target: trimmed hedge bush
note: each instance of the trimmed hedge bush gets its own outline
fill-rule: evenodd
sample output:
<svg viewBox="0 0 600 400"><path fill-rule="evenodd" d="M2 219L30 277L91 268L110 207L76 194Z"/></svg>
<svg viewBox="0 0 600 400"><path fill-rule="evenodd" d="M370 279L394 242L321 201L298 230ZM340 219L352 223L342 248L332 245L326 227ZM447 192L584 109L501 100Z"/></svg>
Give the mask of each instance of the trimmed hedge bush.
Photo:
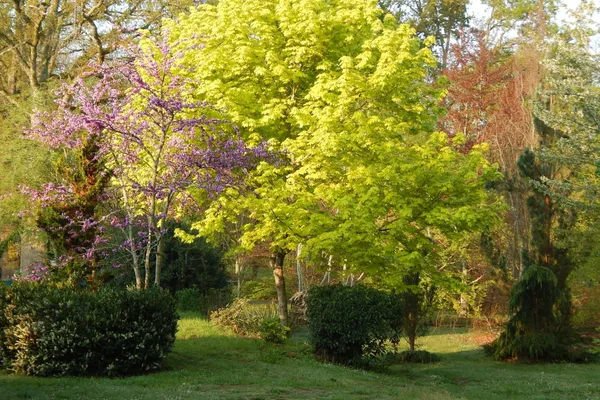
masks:
<svg viewBox="0 0 600 400"><path fill-rule="evenodd" d="M349 365L360 365L364 357L378 356L384 353L385 349L384 345L386 341L398 342L402 328L402 304L399 296L391 295L381 291L361 285L351 287L339 285L314 287L309 291L307 301L307 315L311 342L315 348L315 355L327 361Z"/></svg>
<svg viewBox="0 0 600 400"><path fill-rule="evenodd" d="M5 323L3 331L3 347L6 353L4 365L15 372L38 376L77 376L84 375L117 376L146 373L160 368L162 360L171 349L174 342L178 319L175 300L166 290L154 289L139 291L126 291L104 288L98 292L54 287L38 283L18 283L7 290L3 315Z"/></svg>

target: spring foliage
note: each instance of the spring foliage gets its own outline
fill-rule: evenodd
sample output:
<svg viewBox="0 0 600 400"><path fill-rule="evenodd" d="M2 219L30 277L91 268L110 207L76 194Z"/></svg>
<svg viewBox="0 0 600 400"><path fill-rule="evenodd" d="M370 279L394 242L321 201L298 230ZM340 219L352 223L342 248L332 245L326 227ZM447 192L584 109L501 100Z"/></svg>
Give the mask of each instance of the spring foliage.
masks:
<svg viewBox="0 0 600 400"><path fill-rule="evenodd" d="M484 158L485 147L480 146L464 156L455 150L462 138L449 141L447 136L435 131L444 90L432 82L429 73L437 61L408 25L398 25L391 15L384 16L375 1L361 0L246 1L232 0L214 6L204 5L169 26L170 37L185 47L184 64L194 68L195 96L227 111L227 117L240 126L242 136L254 140L269 140L273 147L282 150L283 160L273 165L262 164L248 179L256 190L246 195L231 190L226 192L194 227L207 237L220 232L233 217L245 210L252 221L244 227L240 243L246 250L261 242L268 241L273 249L291 251L300 242L304 244L303 254L315 260L330 254L337 263L369 272L396 287L403 287L402 276L407 269L426 269L435 276L436 254L445 238L466 231L473 231L494 220L498 208L483 189L484 182L498 178L497 174Z"/></svg>

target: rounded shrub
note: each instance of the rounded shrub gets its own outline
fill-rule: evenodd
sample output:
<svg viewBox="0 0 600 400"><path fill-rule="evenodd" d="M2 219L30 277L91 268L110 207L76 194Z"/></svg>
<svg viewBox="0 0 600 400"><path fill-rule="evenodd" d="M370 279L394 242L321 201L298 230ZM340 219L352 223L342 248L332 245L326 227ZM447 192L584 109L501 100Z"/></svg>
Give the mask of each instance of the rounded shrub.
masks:
<svg viewBox="0 0 600 400"><path fill-rule="evenodd" d="M39 283L18 283L7 290L3 315L6 322L2 333L3 347L8 350L5 366L16 372L36 376L82 375L105 376L117 376L146 373L160 368L162 361L173 345L177 328L176 302L168 292L157 288L143 291L126 291L104 288L97 292L67 288L59 288Z"/></svg>
<svg viewBox="0 0 600 400"><path fill-rule="evenodd" d="M314 287L309 291L307 299L307 316L311 342L315 348L315 355L327 361L349 365L360 364L365 356L377 356L384 353L386 341L398 342L402 327L402 305L399 297L371 288L361 285L351 287L339 285Z"/></svg>

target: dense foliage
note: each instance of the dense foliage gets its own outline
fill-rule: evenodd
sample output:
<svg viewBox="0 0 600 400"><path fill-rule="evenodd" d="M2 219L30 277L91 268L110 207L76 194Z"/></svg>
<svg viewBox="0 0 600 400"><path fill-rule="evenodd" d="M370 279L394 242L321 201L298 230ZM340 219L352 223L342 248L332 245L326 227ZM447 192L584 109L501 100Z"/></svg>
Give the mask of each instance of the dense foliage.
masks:
<svg viewBox="0 0 600 400"><path fill-rule="evenodd" d="M361 285L352 286L332 285L326 286L313 287L309 292L307 300L307 312L310 340L315 348L315 355L322 359L336 363L347 364L357 364L365 357L381 355L385 350L386 341L398 342L402 325L402 304L399 298L381 291Z"/></svg>
<svg viewBox="0 0 600 400"><path fill-rule="evenodd" d="M290 328L286 326L282 326L277 318L268 318L263 320L263 321L259 327L259 333L261 338L266 341L273 343L280 344L284 343L289 336L291 332Z"/></svg>
<svg viewBox="0 0 600 400"><path fill-rule="evenodd" d="M568 327L559 324L559 318L556 313L562 294L558 286L556 277L551 270L543 266L531 265L526 269L521 278L513 287L511 291L510 311L512 315L505 330L497 340L487 348L497 360L519 357L534 360L562 360L568 357L568 349L564 329Z"/></svg>
<svg viewBox="0 0 600 400"><path fill-rule="evenodd" d="M225 289L229 284L229 277L225 269L225 264L221 252L202 238L198 238L191 242L183 242L174 236L171 228L165 233L164 258L164 264L162 272L161 286L167 289L173 293L179 290L187 288L197 288L204 296L214 290Z"/></svg>
<svg viewBox="0 0 600 400"><path fill-rule="evenodd" d="M202 313L203 315L208 316L214 311L227 306L232 301L232 294L231 289L227 287L222 289L213 289L202 291L200 289L192 287L180 290L175 293L177 300L178 311L193 311Z"/></svg>
<svg viewBox="0 0 600 400"><path fill-rule="evenodd" d="M424 350L409 350L394 354L390 354L387 358L387 360L396 363L418 363L422 364L435 363L440 361L440 359L437 355Z"/></svg>
<svg viewBox="0 0 600 400"><path fill-rule="evenodd" d="M101 287L148 289L157 285L176 295L177 308L211 314L216 323L244 335L282 342L295 322L305 320L306 288L321 283L311 296L313 339L322 358L348 365L383 351L382 343L404 334L410 347L405 360L429 359L416 345L436 306L447 314L452 308L462 321L485 311L508 321L501 336L489 348L497 359L557 360L586 358L572 324L595 329L600 298L599 254L600 216L600 56L593 43L600 30L598 6L591 0L568 10L555 0L127 0L69 1L0 1L0 155L0 277L7 279L18 270L24 279L45 281L38 298L21 286L0 295L0 356L12 369L37 374L69 373L118 374L155 368L144 360L136 367L102 366L93 352L81 357L62 342L90 343L100 325L116 330L116 323L93 307L112 296L128 313L122 317L160 322L163 313L129 312L128 296ZM20 306L44 323L11 320ZM38 337L18 334L34 328L51 330L38 347ZM59 361L38 364L36 350L58 355ZM54 303L47 314L65 323L46 322L37 310ZM230 304L229 277L237 278L237 300ZM288 287L294 287L297 310L288 306ZM273 279L257 273L261 267L272 269ZM133 362L148 352L139 347ZM244 283L251 265L254 279ZM51 291L49 284L72 289ZM171 314L172 298L162 310ZM277 309L264 301L277 298Z"/></svg>
<svg viewBox="0 0 600 400"><path fill-rule="evenodd" d="M248 252L261 243L270 247L282 323L288 323L283 263L287 255L302 245L302 257L374 276L381 284L400 291L406 289L401 278L411 269L434 279L446 274L437 268L444 245L464 232L472 232L494 223L500 206L484 189L484 184L499 177L494 167L485 160L485 146L477 147L467 154L457 151L464 138L451 139L436 130L437 118L443 113L440 102L444 93L442 82L435 84L430 72L437 65L433 53L410 26L398 24L391 15L385 15L373 0L233 1L201 6L168 26L171 39L184 53L183 62L194 79L193 97L225 109L227 118L239 125L242 136L250 140L266 140L283 154L281 162L261 165L246 180L256 189L247 192L225 191L193 227L205 236L217 236L240 214L250 216L236 245Z"/></svg>
<svg viewBox="0 0 600 400"><path fill-rule="evenodd" d="M242 298L238 298L225 307L218 309L210 314L210 320L215 324L230 330L239 335L253 337L260 337L261 327L266 320L271 320L277 317L277 311L271 304L256 304L250 303L248 299Z"/></svg>
<svg viewBox="0 0 600 400"><path fill-rule="evenodd" d="M38 283L16 283L7 290L5 302L0 319L2 344L1 345L5 366L15 372L39 376L90 375L117 376L146 373L159 369L164 358L174 343L178 317L173 297L167 292L160 289L141 291L124 291L105 288L97 292L56 287Z"/></svg>

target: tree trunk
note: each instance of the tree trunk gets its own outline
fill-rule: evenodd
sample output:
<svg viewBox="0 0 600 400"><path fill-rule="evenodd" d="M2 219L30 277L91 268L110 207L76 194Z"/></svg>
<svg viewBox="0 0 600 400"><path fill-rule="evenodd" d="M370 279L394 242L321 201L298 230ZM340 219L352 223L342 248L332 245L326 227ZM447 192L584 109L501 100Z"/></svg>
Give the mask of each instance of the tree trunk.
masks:
<svg viewBox="0 0 600 400"><path fill-rule="evenodd" d="M298 291L303 293L304 289L304 281L301 262L300 260L302 249L302 243L299 243L297 247L296 262L298 281Z"/></svg>
<svg viewBox="0 0 600 400"><path fill-rule="evenodd" d="M288 311L286 290L283 267L286 253L282 251L276 251L271 258L271 265L273 272L277 294L278 306L278 313L281 325L288 326Z"/></svg>
<svg viewBox="0 0 600 400"><path fill-rule="evenodd" d="M164 236L162 233L158 238L156 253L155 268L155 285L160 287L161 274L162 266L164 262Z"/></svg>
<svg viewBox="0 0 600 400"><path fill-rule="evenodd" d="M145 277L144 288L147 289L150 287L150 278L151 272L150 274L151 269L150 267L151 261L152 239L152 230L150 229L149 228L148 233L146 248L144 265L145 269Z"/></svg>
<svg viewBox="0 0 600 400"><path fill-rule="evenodd" d="M241 287L242 283L241 268L242 270L241 263L238 256L237 258L236 256L235 265L235 272L237 280L237 296L235 297L240 298L241 296Z"/></svg>
<svg viewBox="0 0 600 400"><path fill-rule="evenodd" d="M139 264L139 260L136 255L136 257L134 257L133 268L135 277L136 285L136 289L140 290L143 289L143 281L141 273L141 269Z"/></svg>
<svg viewBox="0 0 600 400"><path fill-rule="evenodd" d="M408 339L409 349L410 351L414 351L415 350L415 346L416 334L412 332L410 334L409 332Z"/></svg>
<svg viewBox="0 0 600 400"><path fill-rule="evenodd" d="M467 297L465 293L461 293L459 301L460 305L460 309L458 313L459 318L460 317L466 317L468 313L468 306ZM465 285L468 284L468 271L467 264L465 260L461 260L462 268L462 280Z"/></svg>

